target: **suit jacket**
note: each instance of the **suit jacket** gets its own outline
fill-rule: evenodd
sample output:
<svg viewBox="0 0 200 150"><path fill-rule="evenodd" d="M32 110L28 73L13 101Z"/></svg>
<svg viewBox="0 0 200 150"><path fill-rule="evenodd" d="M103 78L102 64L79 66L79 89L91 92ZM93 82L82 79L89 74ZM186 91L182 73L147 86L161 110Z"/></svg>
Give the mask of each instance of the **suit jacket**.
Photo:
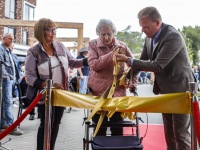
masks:
<svg viewBox="0 0 200 150"><path fill-rule="evenodd" d="M136 71L150 71L155 73L155 81L153 91L156 94L177 93L182 92L186 92L188 88L188 82L190 82L195 81L191 66L190 65L189 59L184 39L183 38L179 32L173 27L169 25L162 23L162 29L160 34L157 39L156 43L154 45L152 49L151 47L152 39L150 38L146 38L145 41L142 53L140 59L141 60L134 59L132 67L133 71L135 71L134 74L135 74L139 73ZM154 59L153 57L154 54Z"/></svg>

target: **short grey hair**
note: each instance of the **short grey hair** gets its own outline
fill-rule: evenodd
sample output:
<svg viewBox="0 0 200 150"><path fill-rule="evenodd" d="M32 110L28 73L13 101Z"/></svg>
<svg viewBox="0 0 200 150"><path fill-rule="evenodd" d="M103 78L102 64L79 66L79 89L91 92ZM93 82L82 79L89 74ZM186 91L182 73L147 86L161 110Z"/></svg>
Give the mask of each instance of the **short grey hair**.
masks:
<svg viewBox="0 0 200 150"><path fill-rule="evenodd" d="M145 17L149 16L153 23L154 22L158 19L159 21L160 19L161 24L162 22L162 18L160 14L156 8L154 7L148 7L144 8L141 10L140 11L138 14L138 19L141 19Z"/></svg>
<svg viewBox="0 0 200 150"><path fill-rule="evenodd" d="M115 35L116 31L116 27L112 21L108 19L101 19L98 24L96 28L96 33L98 36L100 32L100 28L105 26L109 26L112 30Z"/></svg>
<svg viewBox="0 0 200 150"><path fill-rule="evenodd" d="M3 38L8 36L9 35L13 36L13 34L9 33L5 33L3 36Z"/></svg>

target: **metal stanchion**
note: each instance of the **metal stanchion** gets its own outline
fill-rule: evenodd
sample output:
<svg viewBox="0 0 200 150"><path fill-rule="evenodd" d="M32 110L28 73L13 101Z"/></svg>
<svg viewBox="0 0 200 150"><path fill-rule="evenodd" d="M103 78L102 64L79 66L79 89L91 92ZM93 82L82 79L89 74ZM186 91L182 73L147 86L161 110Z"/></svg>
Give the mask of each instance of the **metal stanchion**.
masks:
<svg viewBox="0 0 200 150"><path fill-rule="evenodd" d="M2 91L3 77L3 68L5 64L7 67L12 67L0 59L1 66L0 81L0 124L1 122L1 110L2 96ZM3 146L1 146L5 143L6 143L12 139L10 138L2 142L0 142L0 147L1 147L7 150L12 150L8 148L7 148Z"/></svg>
<svg viewBox="0 0 200 150"><path fill-rule="evenodd" d="M89 129L90 121L87 121L86 119L85 126L85 135L86 133L85 137L86 135L86 141L85 145L86 149L84 150L89 150L89 141L90 143L89 136ZM88 118L90 113L88 112L91 110L87 109L87 116L86 117Z"/></svg>
<svg viewBox="0 0 200 150"><path fill-rule="evenodd" d="M196 133L194 121L193 114L193 104L192 104L194 100L194 98L196 95L196 93L198 89L198 84L195 82L190 82L188 83L189 87L189 91L191 100L191 113L190 117L191 127L191 150L197 150L199 149L198 146L197 138Z"/></svg>
<svg viewBox="0 0 200 150"><path fill-rule="evenodd" d="M136 118L136 123L137 127L136 130L138 138L140 138L140 134L139 130L140 132L139 127L139 120L138 113L136 113L136 117L135 120Z"/></svg>
<svg viewBox="0 0 200 150"><path fill-rule="evenodd" d="M51 99L51 94L53 82L53 80L48 79L47 81L46 79L47 93L45 99L45 125L44 140L43 150L50 150L51 133L51 118L52 114Z"/></svg>

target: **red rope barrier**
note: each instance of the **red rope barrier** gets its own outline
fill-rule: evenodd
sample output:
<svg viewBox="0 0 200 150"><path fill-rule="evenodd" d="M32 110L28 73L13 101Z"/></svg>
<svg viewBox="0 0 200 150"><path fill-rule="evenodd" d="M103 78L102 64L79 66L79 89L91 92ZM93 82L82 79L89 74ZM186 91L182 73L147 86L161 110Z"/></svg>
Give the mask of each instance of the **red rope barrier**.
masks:
<svg viewBox="0 0 200 150"><path fill-rule="evenodd" d="M200 146L200 118L199 105L198 101L194 101L196 102L193 102L193 110L194 120L196 131L198 142Z"/></svg>
<svg viewBox="0 0 200 150"><path fill-rule="evenodd" d="M24 119L31 111L42 97L44 95L41 93L39 93L32 103L30 105L20 117L11 125L4 131L1 133L0 134L0 140L1 140L6 136L18 126Z"/></svg>

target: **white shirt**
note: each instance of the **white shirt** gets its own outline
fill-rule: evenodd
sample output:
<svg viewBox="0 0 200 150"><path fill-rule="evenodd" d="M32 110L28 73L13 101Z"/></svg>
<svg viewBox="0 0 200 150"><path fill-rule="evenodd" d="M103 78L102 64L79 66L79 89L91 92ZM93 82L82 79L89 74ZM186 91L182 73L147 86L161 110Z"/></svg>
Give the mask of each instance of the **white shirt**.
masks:
<svg viewBox="0 0 200 150"><path fill-rule="evenodd" d="M53 83L56 83L63 84L63 79L62 74L61 67L58 60L56 56L49 56L51 60L51 67L52 75Z"/></svg>

